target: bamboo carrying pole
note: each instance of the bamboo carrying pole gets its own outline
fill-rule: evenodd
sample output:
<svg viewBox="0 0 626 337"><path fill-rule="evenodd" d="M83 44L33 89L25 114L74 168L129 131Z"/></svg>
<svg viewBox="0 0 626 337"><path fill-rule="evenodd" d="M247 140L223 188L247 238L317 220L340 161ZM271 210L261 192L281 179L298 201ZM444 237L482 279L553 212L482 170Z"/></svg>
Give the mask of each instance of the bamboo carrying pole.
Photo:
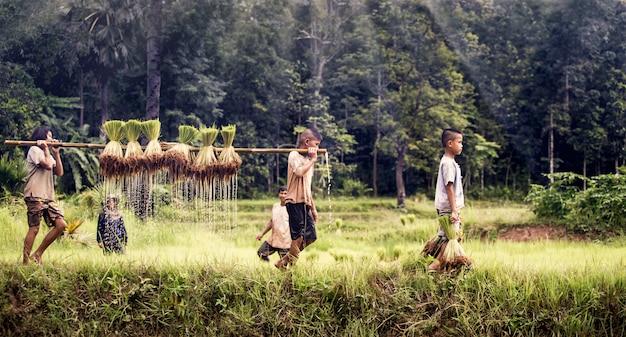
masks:
<svg viewBox="0 0 626 337"><path fill-rule="evenodd" d="M259 154L270 153L289 153L292 151L297 151L301 153L306 153L308 149L270 148L235 148L235 151L239 153L255 153ZM88 148L95 149L104 149L107 144L83 143L59 142L50 142L47 144L62 147ZM5 145L14 146L32 146L37 145L37 141L4 140ZM177 143L160 142L161 146L164 151L172 147ZM326 149L318 149L318 153L322 154L326 153ZM195 147L190 147L190 151L197 151L201 148ZM216 152L221 152L224 148L214 148ZM141 149L145 149L144 145Z"/></svg>

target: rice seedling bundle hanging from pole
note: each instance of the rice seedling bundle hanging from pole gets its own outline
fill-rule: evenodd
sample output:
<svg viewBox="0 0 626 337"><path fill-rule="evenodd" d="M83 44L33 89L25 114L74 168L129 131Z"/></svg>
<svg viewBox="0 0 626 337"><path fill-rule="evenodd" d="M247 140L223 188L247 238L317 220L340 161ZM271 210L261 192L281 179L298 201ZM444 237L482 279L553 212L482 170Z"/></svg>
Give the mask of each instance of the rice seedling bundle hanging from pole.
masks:
<svg viewBox="0 0 626 337"><path fill-rule="evenodd" d="M223 216L219 222L228 226L233 226L236 222L237 205L235 201L237 197L237 174L242 161L240 157L236 152L232 144L234 140L236 129L236 125L229 125L227 126L222 126L221 133L224 144L224 146L218 158L220 164L219 169L219 192L221 200L221 211L220 216Z"/></svg>
<svg viewBox="0 0 626 337"><path fill-rule="evenodd" d="M197 139L198 131L195 127L187 125L180 125L179 130L178 143L169 149L164 154L164 163L169 171L171 181L175 182L183 178L190 176L190 166L192 161L190 148L191 148L190 144Z"/></svg>
<svg viewBox="0 0 626 337"><path fill-rule="evenodd" d="M144 155L141 161L141 166L149 173L155 172L160 170L164 167L163 158L163 151L158 139L160 134L160 130L161 124L159 120L149 120L142 122L142 132L148 138L148 143L144 151Z"/></svg>
<svg viewBox="0 0 626 337"><path fill-rule="evenodd" d="M100 166L100 171L105 178L121 176L124 174L123 163L123 159L124 153L120 142L124 135L124 128L125 122L117 120L112 120L104 123L103 128L107 137L109 140L99 158Z"/></svg>
<svg viewBox="0 0 626 337"><path fill-rule="evenodd" d="M144 155L140 159L139 163L144 175L142 190L144 196L144 200L149 200L145 208L146 214L154 215L156 209L155 205L158 203L159 199L154 195L153 190L154 186L163 184L166 180L166 176L163 170L164 166L163 159L163 151L158 139L160 135L160 130L161 124L159 120L149 120L141 122L141 132L147 137L148 141L144 151Z"/></svg>
<svg viewBox="0 0 626 337"><path fill-rule="evenodd" d="M201 128L199 131L199 139L201 140L202 144L196 156L193 167L193 172L196 179L201 181L210 180L216 173L219 163L215 153L215 149L212 145L216 139L220 131L214 126L207 128Z"/></svg>
<svg viewBox="0 0 626 337"><path fill-rule="evenodd" d="M198 218L209 224L212 229L214 227L215 219L218 215L218 211L215 206L215 201L217 198L217 172L219 164L213 145L220 131L214 126L207 128L201 128L199 131L199 138L202 143L195 158L193 167L196 207L195 213Z"/></svg>
<svg viewBox="0 0 626 337"><path fill-rule="evenodd" d="M141 166L143 152L138 140L142 132L142 122L135 119L131 119L126 122L123 129L128 142L125 150L124 161L124 190L127 200L127 205L131 207L137 217L143 219L147 216L150 202L150 183L145 171Z"/></svg>
<svg viewBox="0 0 626 337"><path fill-rule="evenodd" d="M219 172L220 176L222 180L227 180L236 175L242 162L241 158L237 153L232 145L234 140L236 129L236 125L230 125L226 126L222 126L221 133L224 144L224 146L219 156L220 167Z"/></svg>
<svg viewBox="0 0 626 337"><path fill-rule="evenodd" d="M470 266L472 264L472 260L468 257L466 255L458 240L456 227L454 225L450 220L450 216L438 216L438 221L446 236L449 239L440 260L440 270L451 270L466 266Z"/></svg>
<svg viewBox="0 0 626 337"><path fill-rule="evenodd" d="M125 168L127 172L131 174L135 174L141 172L141 168L139 164L140 158L143 154L142 148L138 141L141 134L142 126L141 122L133 119L126 122L123 128L125 134L128 141L125 152L124 157Z"/></svg>

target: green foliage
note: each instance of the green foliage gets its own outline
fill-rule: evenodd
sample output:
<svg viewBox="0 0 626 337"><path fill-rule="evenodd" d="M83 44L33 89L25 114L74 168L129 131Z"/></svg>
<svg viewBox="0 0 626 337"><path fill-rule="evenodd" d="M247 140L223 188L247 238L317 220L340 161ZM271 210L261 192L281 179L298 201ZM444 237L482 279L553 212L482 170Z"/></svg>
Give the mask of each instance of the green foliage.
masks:
<svg viewBox="0 0 626 337"><path fill-rule="evenodd" d="M570 212L567 216L568 223L568 227L574 230L586 232L600 233L601 235L620 234L626 233L626 174L626 170L622 167L621 174L615 175L611 174L592 177L588 180L588 184L586 190L579 192L571 202Z"/></svg>
<svg viewBox="0 0 626 337"><path fill-rule="evenodd" d="M626 182L625 169L621 168L621 174L612 174L595 176L590 178L585 178L579 175L571 173L561 173L550 175L556 180L547 187L533 185L526 199L531 204L531 208L538 218L559 223L566 223L569 229L576 231L587 232L603 235L612 235L616 233L620 234L626 232ZM586 189L581 188L582 182L586 182Z"/></svg>
<svg viewBox="0 0 626 337"><path fill-rule="evenodd" d="M359 197L363 197L367 196L371 194L372 188L368 187L365 183L359 180L350 179L346 179L342 181L342 185L339 192L340 196Z"/></svg>
<svg viewBox="0 0 626 337"><path fill-rule="evenodd" d="M10 159L9 153L4 153L0 159L0 186L2 187L3 195L16 195L22 192L25 181L28 174L26 167L26 163L23 157L19 156L14 159Z"/></svg>
<svg viewBox="0 0 626 337"><path fill-rule="evenodd" d="M44 106L45 98L44 92L36 87L32 78L23 70L21 66L4 62L0 62L0 119L3 123L0 123L0 151L5 152L7 147L3 144L6 139L29 139L32 131L39 123L39 113L43 111L42 106Z"/></svg>
<svg viewBox="0 0 626 337"><path fill-rule="evenodd" d="M580 175L572 173L557 173L549 176L555 181L547 186L536 185L532 185L525 201L530 203L532 211L536 214L538 218L559 222L563 222L565 216L571 212L571 202L581 190L581 182L586 179Z"/></svg>

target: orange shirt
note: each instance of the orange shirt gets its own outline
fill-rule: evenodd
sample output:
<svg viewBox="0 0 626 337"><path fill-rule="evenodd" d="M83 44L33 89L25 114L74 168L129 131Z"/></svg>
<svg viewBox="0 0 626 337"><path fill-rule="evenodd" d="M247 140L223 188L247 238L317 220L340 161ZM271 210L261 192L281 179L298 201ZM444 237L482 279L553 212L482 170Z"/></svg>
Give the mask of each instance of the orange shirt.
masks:
<svg viewBox="0 0 626 337"><path fill-rule="evenodd" d="M287 195L285 199L285 203L304 203L309 206L313 206L312 197L312 191L311 187L313 176L314 166L305 172L303 168L306 165L310 162L310 157L301 154L297 151L293 151L289 153L288 162L288 174Z"/></svg>

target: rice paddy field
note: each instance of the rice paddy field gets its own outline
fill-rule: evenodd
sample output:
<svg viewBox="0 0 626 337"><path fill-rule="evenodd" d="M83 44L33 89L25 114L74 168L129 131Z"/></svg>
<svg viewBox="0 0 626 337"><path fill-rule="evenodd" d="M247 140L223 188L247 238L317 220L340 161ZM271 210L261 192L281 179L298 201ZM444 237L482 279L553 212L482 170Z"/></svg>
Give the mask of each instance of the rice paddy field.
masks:
<svg viewBox="0 0 626 337"><path fill-rule="evenodd" d="M514 227L539 225L525 205L508 203L472 203L462 211L465 235L462 246L474 263L473 268L452 273L429 273L426 268L431 261L419 254L425 242L435 234L438 226L430 200L409 200L406 213L395 210L395 199L317 199L319 212L318 241L303 251L296 266L284 272L272 267L278 256L272 255L270 264L260 261L255 253L262 242L254 240L268 222L274 198L255 200L236 200L230 224L206 223L193 208L176 207L166 210L141 222L127 208L123 212L130 241L125 255L105 256L95 243L97 210L86 210L67 202L62 204L67 219L81 217L85 220L74 236L55 241L43 256L43 267L21 265L21 250L27 227L23 203L0 206L0 269L0 335L9 336L343 336L626 336L626 241L620 236L609 240L571 239L570 235L520 242L500 239L501 234ZM42 226L35 248L47 230Z"/></svg>

